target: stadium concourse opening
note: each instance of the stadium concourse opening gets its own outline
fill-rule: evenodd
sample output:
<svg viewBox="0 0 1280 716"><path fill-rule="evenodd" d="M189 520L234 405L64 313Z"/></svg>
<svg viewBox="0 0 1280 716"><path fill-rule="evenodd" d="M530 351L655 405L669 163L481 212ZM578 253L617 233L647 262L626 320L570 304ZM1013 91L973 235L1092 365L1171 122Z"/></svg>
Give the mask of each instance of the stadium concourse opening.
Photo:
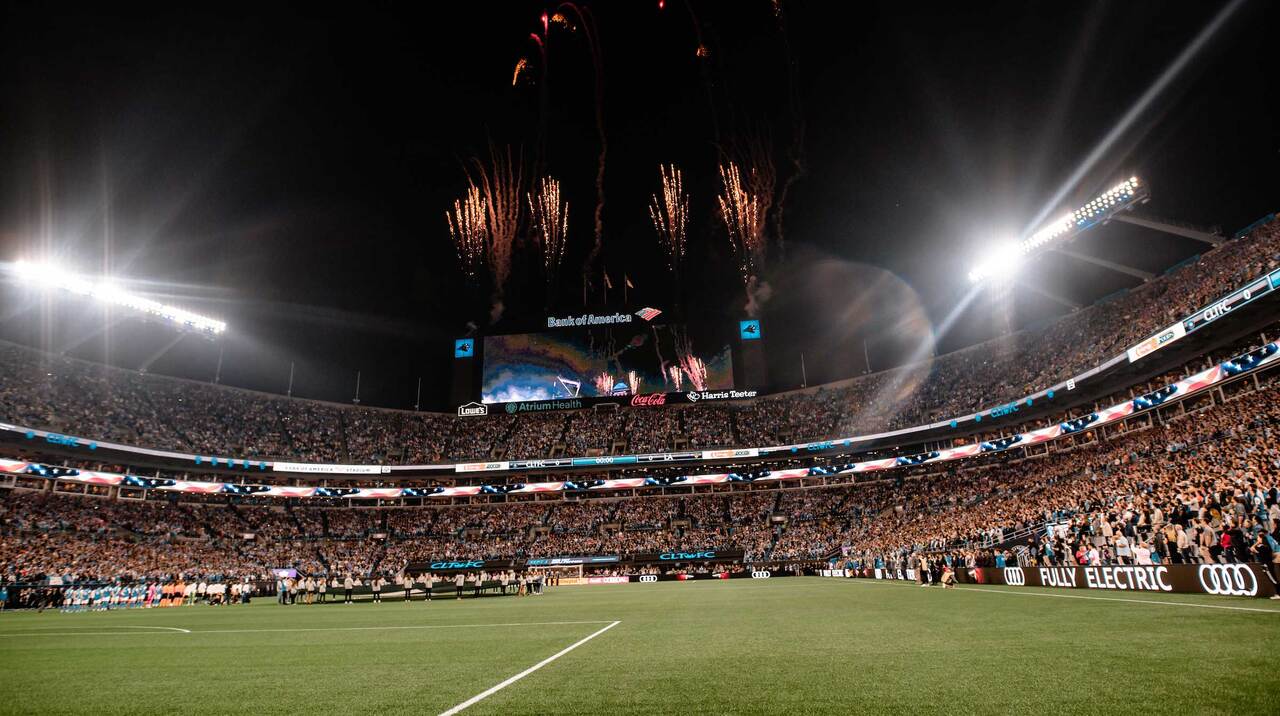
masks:
<svg viewBox="0 0 1280 716"><path fill-rule="evenodd" d="M872 6L852 23L828 3L528 1L363 8L75 10L48 4L4 8L5 109L0 119L0 390L0 714L651 713L1278 713L1280 617L1280 224L1276 219L1271 58L1280 5L1239 0L1171 5Z"/></svg>

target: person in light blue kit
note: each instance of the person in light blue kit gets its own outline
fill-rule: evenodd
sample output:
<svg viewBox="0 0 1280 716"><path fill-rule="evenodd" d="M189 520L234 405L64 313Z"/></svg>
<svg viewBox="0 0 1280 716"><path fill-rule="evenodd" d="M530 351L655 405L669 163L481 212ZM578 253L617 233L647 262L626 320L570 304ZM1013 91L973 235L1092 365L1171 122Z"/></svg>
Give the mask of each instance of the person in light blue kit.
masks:
<svg viewBox="0 0 1280 716"><path fill-rule="evenodd" d="M0 612L3 612L7 604L8 598L8 588L4 583L0 583Z"/></svg>

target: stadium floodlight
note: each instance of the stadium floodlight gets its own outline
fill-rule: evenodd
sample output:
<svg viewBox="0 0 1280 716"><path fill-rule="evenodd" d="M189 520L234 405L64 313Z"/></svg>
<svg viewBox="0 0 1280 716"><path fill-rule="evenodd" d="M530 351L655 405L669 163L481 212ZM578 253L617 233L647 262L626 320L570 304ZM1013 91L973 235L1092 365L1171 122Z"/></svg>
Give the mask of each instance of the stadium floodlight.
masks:
<svg viewBox="0 0 1280 716"><path fill-rule="evenodd" d="M976 283L987 278L1010 278L1015 275L1022 264L1025 257L1025 250L1020 244L1011 241L996 246L988 250L983 260L975 266L969 275L970 280Z"/></svg>
<svg viewBox="0 0 1280 716"><path fill-rule="evenodd" d="M1145 197L1145 189L1136 177L1130 177L1079 208L1060 217L1037 230L1019 243L1002 245L988 254L969 272L969 279L976 284L988 278L1010 278L1027 257L1052 243L1065 240L1090 228Z"/></svg>
<svg viewBox="0 0 1280 716"><path fill-rule="evenodd" d="M19 261L13 265L13 272L26 283L42 288L55 287L69 292L164 319L178 325L212 335L222 334L226 329L226 323L127 292L109 280L95 281L89 278L47 263Z"/></svg>

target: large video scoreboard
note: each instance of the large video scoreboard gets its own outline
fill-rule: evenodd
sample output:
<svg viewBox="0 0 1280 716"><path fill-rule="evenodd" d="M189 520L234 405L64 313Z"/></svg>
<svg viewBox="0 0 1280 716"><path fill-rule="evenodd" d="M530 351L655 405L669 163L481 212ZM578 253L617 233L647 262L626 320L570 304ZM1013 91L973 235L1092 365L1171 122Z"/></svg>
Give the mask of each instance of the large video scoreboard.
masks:
<svg viewBox="0 0 1280 716"><path fill-rule="evenodd" d="M549 319L547 331L483 337L480 399L483 404L634 396L702 390L724 390L734 388L733 354L729 342L693 332L683 325L661 323L632 314L583 315Z"/></svg>

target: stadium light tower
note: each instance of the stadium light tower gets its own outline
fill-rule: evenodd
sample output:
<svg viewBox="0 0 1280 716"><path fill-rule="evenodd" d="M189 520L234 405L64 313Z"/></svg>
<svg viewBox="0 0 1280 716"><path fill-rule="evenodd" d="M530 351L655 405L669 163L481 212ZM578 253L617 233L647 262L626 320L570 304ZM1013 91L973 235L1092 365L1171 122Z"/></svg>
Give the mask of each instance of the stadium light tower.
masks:
<svg viewBox="0 0 1280 716"><path fill-rule="evenodd" d="M55 288L97 300L103 303L126 308L168 321L181 327L188 328L212 337L222 334L226 329L226 323L134 294L129 293L108 279L95 280L51 264L40 262L29 262L20 260L12 265L13 273L23 282L38 288Z"/></svg>
<svg viewBox="0 0 1280 716"><path fill-rule="evenodd" d="M999 245L988 251L969 273L970 282L978 283L991 278L1008 279L1013 277L1028 258L1054 245L1064 243L1092 227L1105 222L1118 213L1147 198L1147 191L1136 177L1130 177L1082 206L1045 225L1020 242L1010 242Z"/></svg>

